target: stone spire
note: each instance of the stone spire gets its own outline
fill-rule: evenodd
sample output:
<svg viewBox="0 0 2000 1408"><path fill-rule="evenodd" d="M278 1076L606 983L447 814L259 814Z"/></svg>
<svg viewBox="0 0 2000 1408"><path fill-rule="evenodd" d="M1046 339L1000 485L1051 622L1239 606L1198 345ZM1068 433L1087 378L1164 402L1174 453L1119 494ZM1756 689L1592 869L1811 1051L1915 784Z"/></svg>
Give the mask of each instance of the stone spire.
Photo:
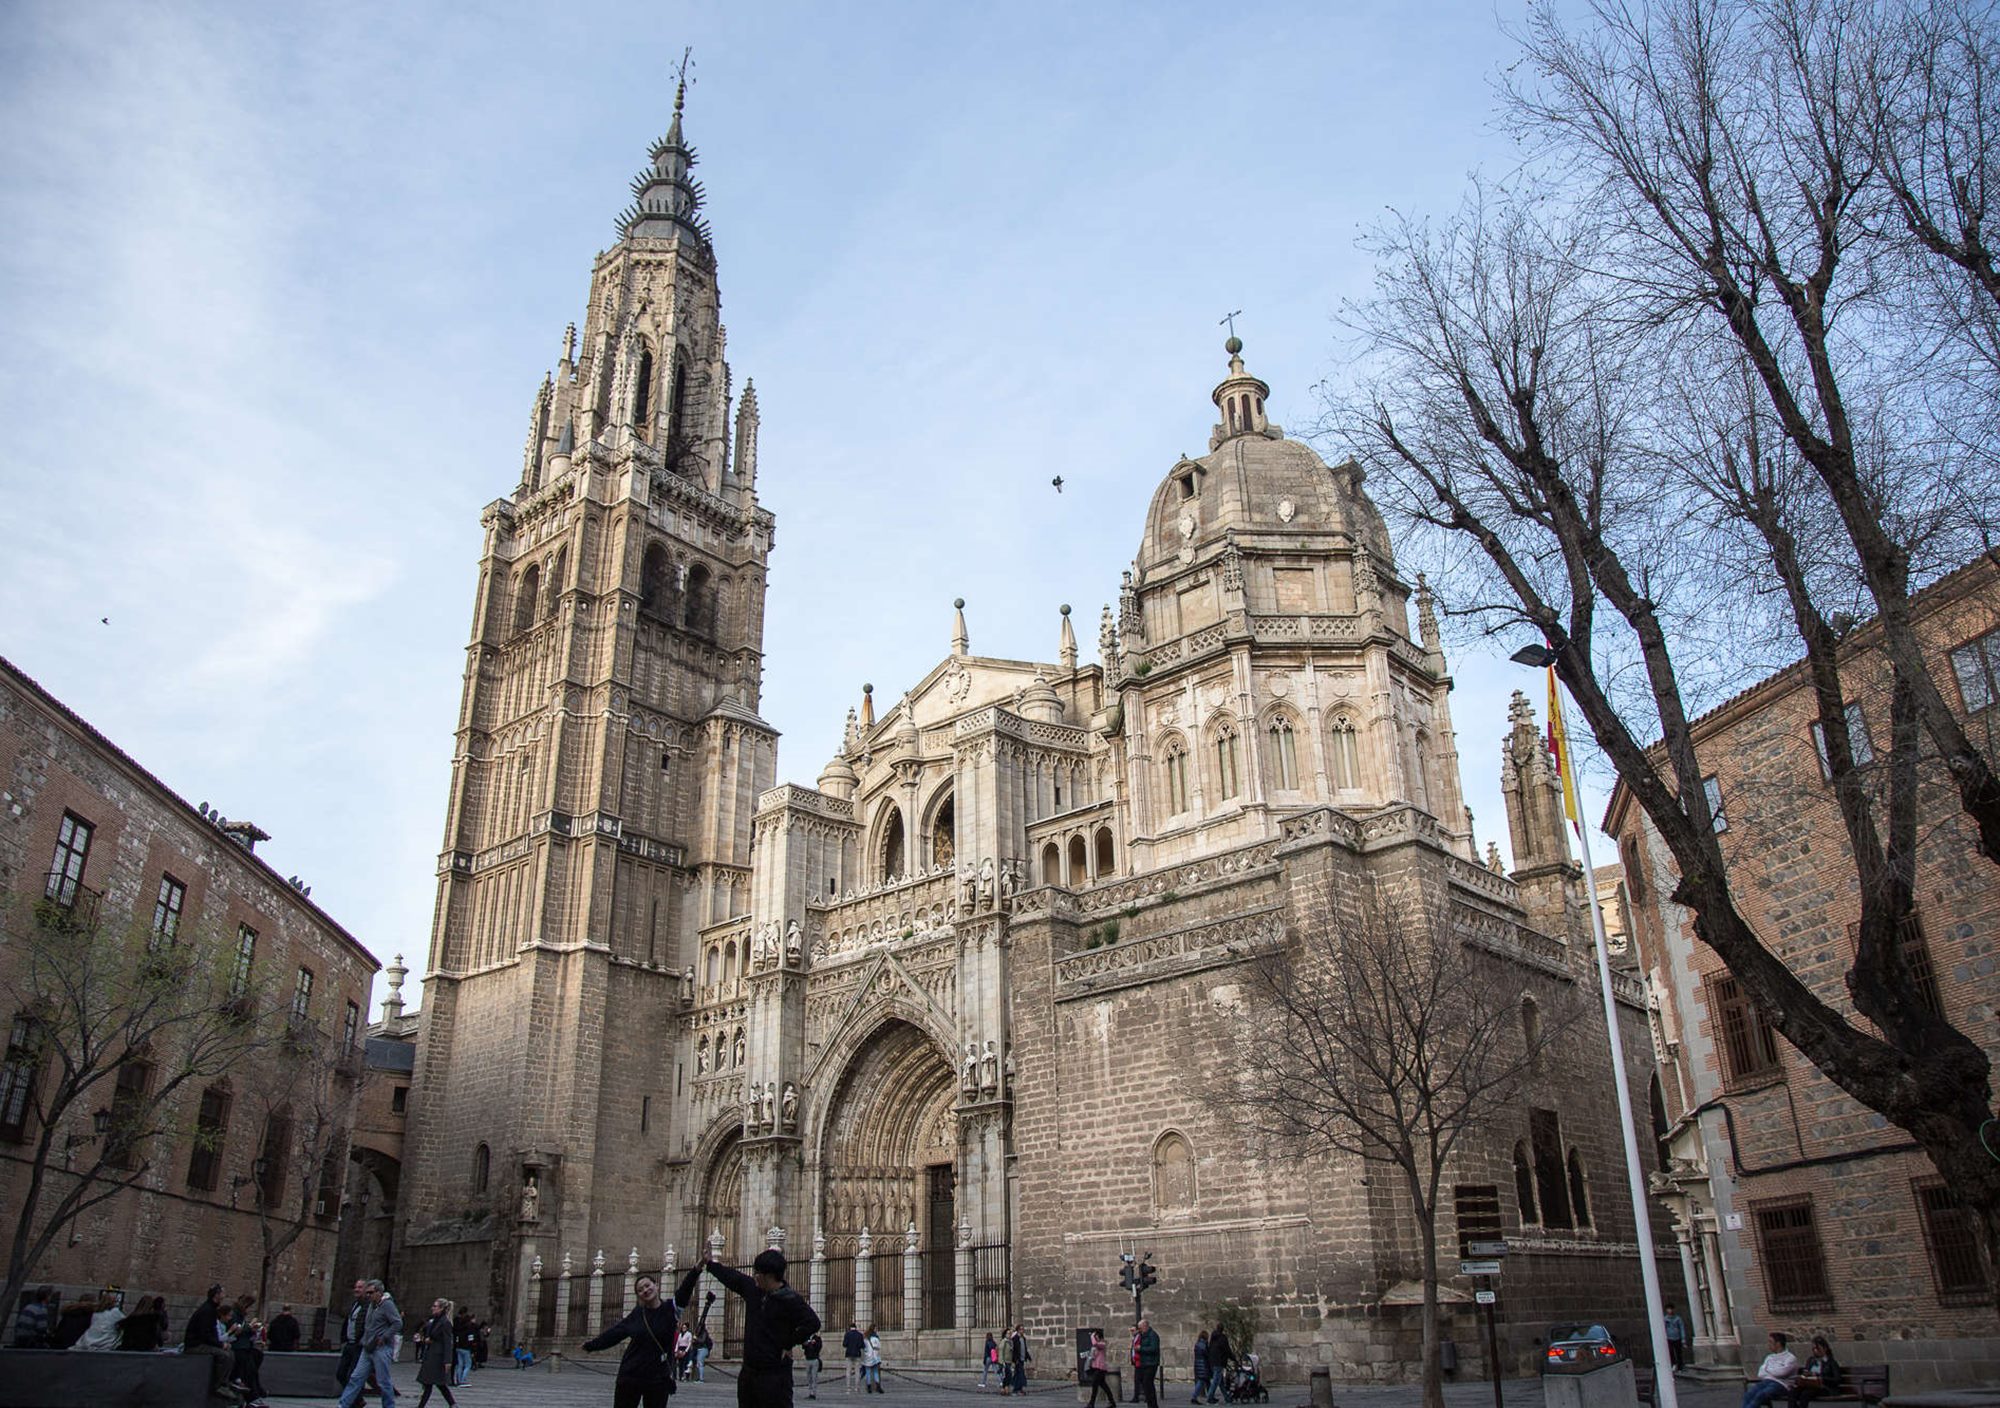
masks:
<svg viewBox="0 0 2000 1408"><path fill-rule="evenodd" d="M872 696L872 683L864 683L861 711L860 728L865 739L867 731L872 730L875 724L875 714Z"/></svg>
<svg viewBox="0 0 2000 1408"><path fill-rule="evenodd" d="M964 598L955 598L954 603L954 617L951 648L953 656L966 656L969 652L969 635L963 611L965 603Z"/></svg>
<svg viewBox="0 0 2000 1408"><path fill-rule="evenodd" d="M1212 391L1212 398L1222 417L1212 431L1209 448L1214 451L1226 440L1245 434L1274 435L1278 430L1269 424L1265 414L1265 403L1270 392L1267 384L1247 373L1241 354L1243 344L1233 333L1224 344L1229 356L1229 375Z"/></svg>
<svg viewBox="0 0 2000 1408"><path fill-rule="evenodd" d="M1072 672L1076 671L1078 660L1078 649L1075 634L1071 622L1071 607L1064 603L1060 608L1059 660L1064 670Z"/></svg>
<svg viewBox="0 0 2000 1408"><path fill-rule="evenodd" d="M1415 597L1418 613L1420 640L1427 653L1442 655L1439 628L1435 613L1434 598L1423 572L1417 575L1417 590Z"/></svg>
<svg viewBox="0 0 2000 1408"><path fill-rule="evenodd" d="M691 168L699 161L696 151L686 143L683 133L683 115L687 80L683 76L676 93L672 120L667 135L654 143L649 152L651 165L631 182L635 202L618 217L617 228L621 238L669 239L684 233L706 248L710 243L710 230L699 210L705 193L700 182L691 179Z"/></svg>
<svg viewBox="0 0 2000 1408"><path fill-rule="evenodd" d="M1111 606L1107 603L1102 609L1100 624L1100 661L1107 675L1116 674L1119 649L1118 633Z"/></svg>
<svg viewBox="0 0 2000 1408"><path fill-rule="evenodd" d="M746 380L743 392L738 405L736 429L735 476L747 487L754 486L756 474L757 438L760 421L758 403L753 380Z"/></svg>
<svg viewBox="0 0 2000 1408"><path fill-rule="evenodd" d="M382 1003L382 1020L386 1023L398 1021L402 1016L404 1005L402 986L408 972L402 955L398 954L384 971L388 986L388 992Z"/></svg>

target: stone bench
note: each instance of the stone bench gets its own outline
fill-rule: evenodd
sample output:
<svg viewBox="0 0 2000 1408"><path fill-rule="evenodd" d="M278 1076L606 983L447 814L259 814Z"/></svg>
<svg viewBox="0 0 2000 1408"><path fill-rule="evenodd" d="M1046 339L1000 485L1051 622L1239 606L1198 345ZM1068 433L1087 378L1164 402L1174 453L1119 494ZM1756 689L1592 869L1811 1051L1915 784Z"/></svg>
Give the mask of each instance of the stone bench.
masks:
<svg viewBox="0 0 2000 1408"><path fill-rule="evenodd" d="M167 1408L205 1408L209 1403L210 1362L207 1358L173 1353L101 1352L14 1349L0 1350L0 1408Z"/></svg>

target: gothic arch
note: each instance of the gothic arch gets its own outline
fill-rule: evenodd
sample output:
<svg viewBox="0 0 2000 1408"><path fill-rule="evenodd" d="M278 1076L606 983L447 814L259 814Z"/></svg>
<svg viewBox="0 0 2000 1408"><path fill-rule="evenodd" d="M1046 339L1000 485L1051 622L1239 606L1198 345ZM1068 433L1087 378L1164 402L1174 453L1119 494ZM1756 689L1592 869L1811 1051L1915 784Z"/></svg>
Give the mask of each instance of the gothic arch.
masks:
<svg viewBox="0 0 2000 1408"><path fill-rule="evenodd" d="M956 847L955 791L953 781L948 778L933 794L927 805L922 835L923 857L930 868L951 867L955 863Z"/></svg>
<svg viewBox="0 0 2000 1408"><path fill-rule="evenodd" d="M1244 792L1242 767L1244 750L1236 718L1230 710L1217 710L1207 721L1204 728L1203 766L1214 784L1212 798L1217 803L1241 796Z"/></svg>
<svg viewBox="0 0 2000 1408"><path fill-rule="evenodd" d="M1197 1203L1197 1188L1193 1144L1177 1129L1168 1129L1154 1141L1151 1160L1153 1183L1154 1214L1156 1218L1193 1212Z"/></svg>
<svg viewBox="0 0 2000 1408"><path fill-rule="evenodd" d="M901 808L897 803L885 799L880 805L876 817L870 851L874 864L874 880L884 881L907 874L909 869L910 839Z"/></svg>
<svg viewBox="0 0 2000 1408"><path fill-rule="evenodd" d="M1287 705L1273 705L1265 710L1260 719L1260 756L1267 790L1296 791L1304 787L1304 775L1300 758L1299 742L1302 725L1296 713Z"/></svg>
<svg viewBox="0 0 2000 1408"><path fill-rule="evenodd" d="M697 1255L706 1255L706 1241L711 1232L720 1228L725 1239L724 1259L739 1259L746 1244L742 1220L742 1182L743 1166L740 1118L725 1114L706 1133L695 1151L694 1166L703 1171L693 1186L692 1212L700 1249Z"/></svg>
<svg viewBox="0 0 2000 1408"><path fill-rule="evenodd" d="M1186 738L1176 729L1161 733L1154 746L1161 772L1160 793L1167 816L1179 815L1192 809L1194 778Z"/></svg>
<svg viewBox="0 0 2000 1408"><path fill-rule="evenodd" d="M513 606L513 630L517 634L526 630L534 624L537 599L540 593L540 568L531 564L519 580Z"/></svg>
<svg viewBox="0 0 2000 1408"><path fill-rule="evenodd" d="M1330 783L1337 791L1356 789L1363 785L1362 738L1357 711L1345 701L1340 701L1330 711L1326 726L1327 762Z"/></svg>

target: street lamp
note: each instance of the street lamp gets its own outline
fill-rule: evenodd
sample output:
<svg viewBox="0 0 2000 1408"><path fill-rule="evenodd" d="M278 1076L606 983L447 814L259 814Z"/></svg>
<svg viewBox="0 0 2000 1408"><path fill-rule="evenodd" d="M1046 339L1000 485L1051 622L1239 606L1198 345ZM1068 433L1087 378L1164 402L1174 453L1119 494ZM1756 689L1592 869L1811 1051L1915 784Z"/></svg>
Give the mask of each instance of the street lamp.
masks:
<svg viewBox="0 0 2000 1408"><path fill-rule="evenodd" d="M111 1113L107 1108L101 1107L93 1113L92 1120L94 1137L101 1139L108 1134L112 1119Z"/></svg>
<svg viewBox="0 0 2000 1408"><path fill-rule="evenodd" d="M1591 920L1605 1023L1609 1040L1630 1198L1635 1219L1654 1368L1658 1408L1679 1408L1664 1324L1664 1309L1637 1138L1608 960L1608 951L1588 837L1589 827L1583 824L1581 801L1577 800L1574 815ZM1543 644L1525 646L1510 657L1516 663L1549 671L1551 712L1557 709L1554 666L1560 654L1553 646ZM1580 786L1568 757L1558 759L1575 798L1580 799Z"/></svg>

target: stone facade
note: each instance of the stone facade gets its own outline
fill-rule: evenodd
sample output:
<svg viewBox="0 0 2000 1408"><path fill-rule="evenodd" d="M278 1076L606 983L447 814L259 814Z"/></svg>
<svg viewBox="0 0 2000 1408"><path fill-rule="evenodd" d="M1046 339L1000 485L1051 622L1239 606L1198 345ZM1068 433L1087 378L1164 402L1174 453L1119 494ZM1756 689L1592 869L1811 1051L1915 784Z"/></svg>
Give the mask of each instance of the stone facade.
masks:
<svg viewBox="0 0 2000 1408"><path fill-rule="evenodd" d="M1207 456L1173 463L1145 509L1140 548L1086 664L1065 606L1049 663L977 655L959 602L948 655L880 712L869 687L816 786L775 785L775 736L756 715L763 576L774 524L755 499L756 401L747 386L731 421L711 245L691 197L678 109L614 249L597 260L583 342L538 395L522 484L489 510L412 1107L402 1280L413 1292L502 1306L517 1329L564 1336L604 1290L603 1259L669 1267L713 1248L735 1261L783 1241L830 1314L879 1322L903 1359L961 1355L1004 1316L1048 1346L1080 1323L1116 1324L1118 1252L1152 1250L1165 1275L1147 1308L1177 1346L1223 1298L1259 1306L1267 1362L1281 1378L1329 1362L1345 1377L1407 1378L1416 1359L1415 1233L1392 1181L1360 1167L1264 1167L1217 1136L1204 1091L1230 1080L1257 1028L1245 968L1311 922L1328 893L1380 878L1421 896L1499 981L1528 994L1591 983L1578 868L1568 853L1546 753L1523 702L1504 749L1520 877L1478 860L1461 790L1447 669L1428 593L1400 577L1385 527L1352 464L1330 467L1275 425L1232 337ZM1601 1030L1568 1042L1531 1100L1587 1185L1588 1217L1517 1215L1514 1169L1530 1110L1461 1151L1453 1181L1490 1191L1510 1245L1504 1354L1519 1369L1550 1318L1585 1313L1636 1333L1641 1293ZM1476 1359L1467 1283L1455 1284L1454 1334ZM472 1192L475 1149L506 1175Z"/></svg>
<svg viewBox="0 0 2000 1408"><path fill-rule="evenodd" d="M88 825L89 839L76 879L101 925L131 926L137 935L154 922L165 881L181 886L171 933L177 942L238 943L243 926L254 932L254 973L288 996L301 969L312 974L305 1016L330 1032L348 1031L357 1045L376 961L357 940L312 902L302 886L278 875L252 851L262 832L192 806L10 664L0 660L0 892L41 896L66 816ZM148 1139L139 1186L88 1211L36 1272L38 1281L79 1288L121 1283L133 1305L140 1294L166 1294L177 1323L217 1279L235 1293L256 1290L262 1251L253 1198L244 1191L265 1142L257 1069L243 1069L217 1081L188 1086L166 1113L165 1124L186 1134ZM311 1329L310 1307L324 1304L335 1245L337 1197L321 1199L303 1235L275 1264L270 1296L305 1309L301 1322ZM38 1129L30 1116L22 1125L0 1125L0 1209L11 1229ZM193 1171L197 1114L207 1088L225 1097L206 1175ZM94 1099L72 1113L71 1126L57 1143L52 1181L60 1188L62 1143L89 1140ZM337 1101L352 1102L354 1066L343 1062L332 1086ZM0 985L18 980L16 946L0 947ZM44 1061L33 1078L44 1089L52 1077ZM346 1163L339 1138L333 1168ZM9 1046L10 1085L17 1052ZM22 1013L0 1012L11 1025Z"/></svg>
<svg viewBox="0 0 2000 1408"><path fill-rule="evenodd" d="M2000 1369L2000 1349L1983 1250L1968 1246L1960 1215L1936 1205L1941 1183L1928 1159L1899 1131L1846 1095L1730 995L1730 978L1715 954L1693 934L1691 914L1670 900L1676 877L1668 850L1623 787L1610 804L1605 828L1618 838L1637 953L1651 994L1661 1080L1652 1093L1668 1162L1654 1179L1669 1204L1692 1304L1687 1315L1698 1359L1735 1369L1761 1357L1766 1330L1827 1334L1848 1362L1892 1361L1897 1392L1991 1380ZM1736 901L1753 927L1827 1000L1853 1012L1845 987L1859 907L1844 829L1815 751L1813 694L1802 664L1771 677L1696 721L1696 749L1713 774L1726 822L1721 841ZM1929 792L1918 826L1918 939L1945 1015L2000 1057L1991 1022L2000 979L1992 938L2000 922L2000 879L1976 855L1953 796L1942 787ZM1982 559L1919 596L1918 627L1941 683L1955 678L1950 653L1982 638L2000 661L2000 569ZM1846 643L1842 667L1871 736L1886 738L1889 693L1873 627L1864 625ZM1995 707L1944 682L1946 697L1965 709L1974 735L1991 746Z"/></svg>

